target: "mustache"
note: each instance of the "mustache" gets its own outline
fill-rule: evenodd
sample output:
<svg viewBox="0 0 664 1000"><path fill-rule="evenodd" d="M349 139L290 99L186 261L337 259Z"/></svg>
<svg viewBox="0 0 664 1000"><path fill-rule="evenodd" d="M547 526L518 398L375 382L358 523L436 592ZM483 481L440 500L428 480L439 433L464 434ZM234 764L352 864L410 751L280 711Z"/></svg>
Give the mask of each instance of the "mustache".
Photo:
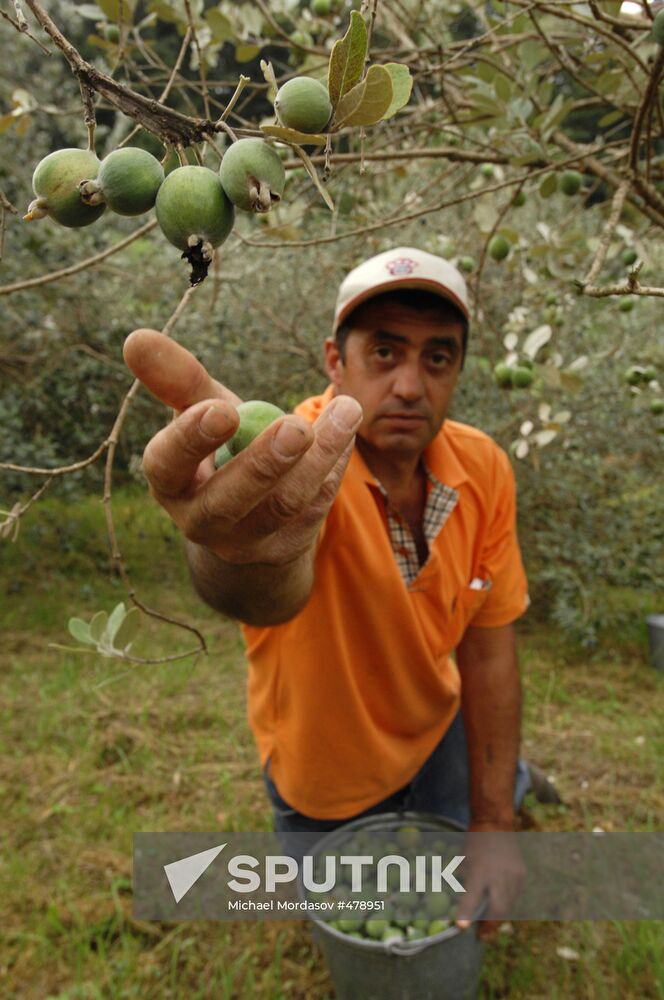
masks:
<svg viewBox="0 0 664 1000"><path fill-rule="evenodd" d="M377 417L392 415L409 416L407 417L415 416L427 419L431 416L428 408L424 408L420 405L410 405L395 401L392 405L385 404L380 407L376 414Z"/></svg>

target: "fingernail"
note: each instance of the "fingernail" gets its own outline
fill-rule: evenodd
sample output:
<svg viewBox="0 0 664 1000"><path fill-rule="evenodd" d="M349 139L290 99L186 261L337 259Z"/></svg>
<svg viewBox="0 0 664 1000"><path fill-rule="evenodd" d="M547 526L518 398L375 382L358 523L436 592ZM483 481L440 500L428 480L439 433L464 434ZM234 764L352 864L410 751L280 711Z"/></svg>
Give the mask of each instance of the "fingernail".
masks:
<svg viewBox="0 0 664 1000"><path fill-rule="evenodd" d="M362 410L360 404L354 399L348 396L343 396L331 403L330 415L332 420L339 426L345 430L353 430L360 424L362 417Z"/></svg>
<svg viewBox="0 0 664 1000"><path fill-rule="evenodd" d="M230 422L228 417L222 410L215 406L211 406L203 415L200 420L199 425L200 429L204 435L216 440L224 436L228 431Z"/></svg>
<svg viewBox="0 0 664 1000"><path fill-rule="evenodd" d="M306 442L306 434L299 424L286 418L279 427L273 441L273 446L276 452L284 457L293 457L302 451Z"/></svg>

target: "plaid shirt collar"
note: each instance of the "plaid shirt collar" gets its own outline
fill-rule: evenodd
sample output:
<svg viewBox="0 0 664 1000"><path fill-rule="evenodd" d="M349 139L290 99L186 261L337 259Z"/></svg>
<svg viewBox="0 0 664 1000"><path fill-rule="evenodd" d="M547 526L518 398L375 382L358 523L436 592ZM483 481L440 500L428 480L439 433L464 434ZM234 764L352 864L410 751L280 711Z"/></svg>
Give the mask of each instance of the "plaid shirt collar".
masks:
<svg viewBox="0 0 664 1000"><path fill-rule="evenodd" d="M421 569L414 537L408 523L398 511L391 505L387 491L377 478L373 477L373 482L369 485L378 490L384 499L390 540L397 565L406 584L411 585ZM458 503L458 491L442 483L423 460L423 465L428 481L427 496L423 519L423 531L429 547Z"/></svg>

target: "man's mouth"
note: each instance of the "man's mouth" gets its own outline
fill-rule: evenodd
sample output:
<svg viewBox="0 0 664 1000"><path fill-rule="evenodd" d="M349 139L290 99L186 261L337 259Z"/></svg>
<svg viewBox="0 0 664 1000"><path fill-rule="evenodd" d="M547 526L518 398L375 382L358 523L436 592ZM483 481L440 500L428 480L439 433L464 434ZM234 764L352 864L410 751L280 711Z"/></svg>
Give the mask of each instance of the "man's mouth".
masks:
<svg viewBox="0 0 664 1000"><path fill-rule="evenodd" d="M393 421L406 422L412 422L412 423L425 421L426 418L421 414L397 412L383 414L382 419Z"/></svg>

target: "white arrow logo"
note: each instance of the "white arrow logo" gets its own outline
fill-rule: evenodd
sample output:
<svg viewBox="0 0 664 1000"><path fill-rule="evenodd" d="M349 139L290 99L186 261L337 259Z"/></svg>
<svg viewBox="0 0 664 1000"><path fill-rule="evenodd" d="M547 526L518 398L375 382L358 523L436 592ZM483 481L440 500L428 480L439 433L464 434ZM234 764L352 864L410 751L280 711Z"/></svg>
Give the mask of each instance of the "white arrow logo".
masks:
<svg viewBox="0 0 664 1000"><path fill-rule="evenodd" d="M165 865L164 869L177 904L181 900L212 863L226 845L226 843L216 847Z"/></svg>

